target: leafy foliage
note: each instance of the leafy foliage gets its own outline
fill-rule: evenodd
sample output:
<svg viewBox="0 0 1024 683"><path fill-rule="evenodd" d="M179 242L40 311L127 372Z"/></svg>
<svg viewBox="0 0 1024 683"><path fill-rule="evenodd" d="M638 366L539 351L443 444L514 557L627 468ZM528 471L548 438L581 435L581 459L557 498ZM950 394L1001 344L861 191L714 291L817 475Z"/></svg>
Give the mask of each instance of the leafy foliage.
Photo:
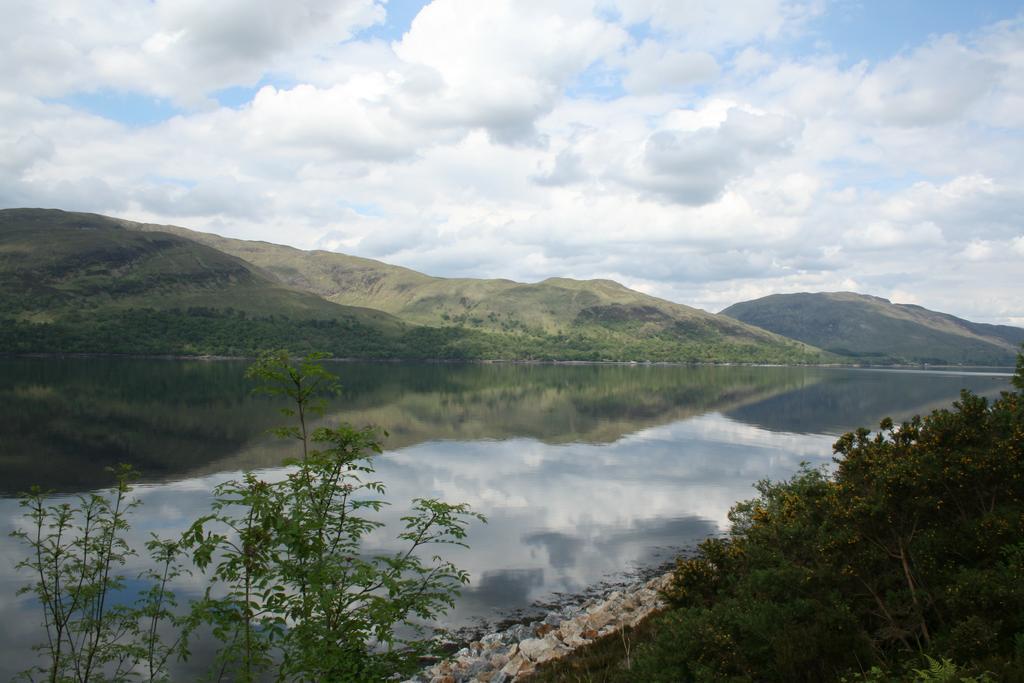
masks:
<svg viewBox="0 0 1024 683"><path fill-rule="evenodd" d="M878 681L1024 681L1024 460L1024 396L1008 391L992 402L965 391L953 406L897 425L886 418L874 434L865 429L843 435L835 444L836 468L832 471L805 468L788 482L759 482L757 498L737 504L731 511L729 537L704 541L695 557L679 559L666 596L671 608L654 620L649 637L635 650L628 670L612 667L593 680ZM1024 354L1013 385L1024 383Z"/></svg>
<svg viewBox="0 0 1024 683"><path fill-rule="evenodd" d="M178 543L154 538L147 544L153 563L139 578L148 584L134 604L115 601L125 589L125 576L117 572L135 552L127 543L128 517L139 502L130 498L130 482L137 474L126 466L116 470L117 485L110 493L95 493L78 497L75 503L65 502L48 505L46 494L36 487L21 499L32 530L17 530L11 534L28 546L31 554L17 565L19 569L28 570L36 578L19 592L33 592L42 606L46 641L36 648L45 662L22 673L23 679L34 680L38 677L51 681L124 680L137 671L147 671L149 680L166 680L168 660L173 656L186 656L191 621L172 613L176 603L167 585L182 573ZM164 643L160 628L167 623L178 632L172 643Z"/></svg>
<svg viewBox="0 0 1024 683"><path fill-rule="evenodd" d="M576 328L566 333L489 331L460 327L408 327L383 333L377 326L351 316L323 319L303 319L269 315L251 315L239 310L192 307L183 310L142 308L71 313L54 322L33 322L0 316L0 353L98 353L107 354L253 357L265 348L283 348L300 356L321 348L335 358L472 360L483 359L609 361L796 363L819 363L826 357L795 342L743 342L716 336L695 340L666 333L626 336L595 327Z"/></svg>
<svg viewBox="0 0 1024 683"><path fill-rule="evenodd" d="M155 562L141 577L146 585L135 607L110 603L125 590L124 577L113 571L134 553L126 541L127 515L139 502L129 498L131 470L121 469L118 486L110 495L92 494L72 504L47 505L45 494L36 489L22 500L35 530L15 533L33 552L20 566L38 577L26 590L36 593L42 605L47 641L41 648L45 663L25 673L25 679L41 675L51 681L125 680L143 670L150 680L164 680L172 657L188 657L187 641L197 628L207 628L222 644L209 677L215 680L255 681L269 672L279 680L379 680L417 667L419 657L435 649L426 625L450 607L469 574L429 550L445 545L464 545L469 522L484 519L465 505L415 498L398 534L401 551L369 556L363 542L385 525L373 516L384 508L385 485L373 479L372 457L382 451L375 429L311 427L309 418L323 413L324 398L337 390L337 380L318 363L323 354L313 354L293 363L287 353L264 354L249 372L264 392L289 398L295 407L283 410L299 424L278 430L280 436L301 442L301 452L281 481L267 481L252 473L217 486L210 513L201 517L177 541L154 539L147 545ZM208 580L204 595L180 615L168 585L184 571L182 557L187 555ZM176 634L172 643L161 640L167 626Z"/></svg>

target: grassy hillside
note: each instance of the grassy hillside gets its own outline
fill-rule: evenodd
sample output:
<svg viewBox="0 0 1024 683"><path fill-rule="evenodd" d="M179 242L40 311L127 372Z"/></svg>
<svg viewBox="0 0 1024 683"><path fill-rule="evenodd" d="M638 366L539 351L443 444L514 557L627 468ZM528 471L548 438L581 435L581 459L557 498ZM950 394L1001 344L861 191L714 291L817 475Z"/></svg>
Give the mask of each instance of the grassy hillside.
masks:
<svg viewBox="0 0 1024 683"><path fill-rule="evenodd" d="M37 209L0 210L0 352L105 352L129 354L185 354L250 355L263 349L285 347L299 353L319 349L336 356L371 358L505 359L795 363L822 361L822 352L743 323L637 293L613 282L556 280L528 286L501 280L444 280L371 261L323 252L305 252L275 245L224 239L169 226L145 225L96 215Z"/></svg>
<svg viewBox="0 0 1024 683"><path fill-rule="evenodd" d="M773 295L759 299L735 304L723 310L722 314L819 347L834 353L877 362L900 362L946 364L1012 365L1019 346L1024 340L1024 329L975 323L913 305L893 304L886 299L847 292L831 293L806 293Z"/></svg>
<svg viewBox="0 0 1024 683"><path fill-rule="evenodd" d="M342 306L280 283L243 260L179 236L166 233L129 231L118 221L97 215L48 210L0 210L0 311L19 320L51 323L69 314L87 311L121 311L143 308L159 310L201 308L239 312L255 316L286 316L296 319L351 319L395 333L403 327L399 321L378 311Z"/></svg>
<svg viewBox="0 0 1024 683"><path fill-rule="evenodd" d="M499 355L486 357L685 361L702 360L780 362L816 362L828 358L818 350L738 321L633 291L613 281L554 278L530 285L503 279L454 279L434 277L376 261L327 251L305 251L274 244L231 239L171 226L124 223L131 228L173 232L240 258L275 276L281 283L314 293L336 303L369 307L389 313L409 323L482 334L475 336L492 349L496 338L501 340Z"/></svg>
<svg viewBox="0 0 1024 683"><path fill-rule="evenodd" d="M411 327L384 312L340 305L283 284L243 260L173 234L127 230L120 221L96 215L47 210L1 210L0 215L0 352L63 352L145 354L203 354L250 355L266 348L288 347L298 351L327 348L338 355L391 356L402 346L401 342Z"/></svg>

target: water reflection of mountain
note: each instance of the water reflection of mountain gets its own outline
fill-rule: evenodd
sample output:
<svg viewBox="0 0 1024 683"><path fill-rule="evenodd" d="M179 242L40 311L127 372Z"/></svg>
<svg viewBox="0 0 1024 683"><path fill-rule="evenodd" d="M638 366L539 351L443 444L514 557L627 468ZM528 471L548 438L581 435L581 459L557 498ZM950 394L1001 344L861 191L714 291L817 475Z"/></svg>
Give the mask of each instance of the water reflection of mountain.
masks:
<svg viewBox="0 0 1024 683"><path fill-rule="evenodd" d="M783 392L729 409L726 413L730 418L773 431L784 432L838 434L863 426L874 428L884 416L903 421L916 414L926 414L935 409L949 407L965 388L981 395L992 397L1009 388L1009 377L982 373L951 373L907 371L816 369L811 371L816 379L797 390Z"/></svg>
<svg viewBox="0 0 1024 683"><path fill-rule="evenodd" d="M250 395L251 384L244 378L245 363L94 358L74 359L6 359L0 360L0 456L5 474L0 491L9 495L37 482L64 491L88 489L106 483L105 466L130 461L150 480L165 480L199 472L278 465L282 457L280 445L265 437L266 430L282 421L275 402ZM334 367L344 380L344 392L331 406L329 419L384 426L390 433L386 443L391 449L439 439L471 440L528 437L551 443L611 442L640 429L755 400L802 385L803 371L783 369L590 366L341 364Z"/></svg>
<svg viewBox="0 0 1024 683"><path fill-rule="evenodd" d="M330 407L328 420L380 425L390 431L385 446L396 449L427 441L531 438L548 443L611 443L640 430L715 411L774 430L820 432L837 425L871 424L895 407L953 400L960 386L954 382L862 372L795 368L620 366L341 364L333 367L342 377L345 391ZM201 473L278 465L286 452L264 433L282 420L274 401L251 396L244 363L95 358L75 359L6 359L0 359L0 464L4 472L0 494L11 495L38 481L63 492L87 489L106 484L105 465L130 461L150 480L170 480ZM1006 386L1006 380L973 379L985 389Z"/></svg>

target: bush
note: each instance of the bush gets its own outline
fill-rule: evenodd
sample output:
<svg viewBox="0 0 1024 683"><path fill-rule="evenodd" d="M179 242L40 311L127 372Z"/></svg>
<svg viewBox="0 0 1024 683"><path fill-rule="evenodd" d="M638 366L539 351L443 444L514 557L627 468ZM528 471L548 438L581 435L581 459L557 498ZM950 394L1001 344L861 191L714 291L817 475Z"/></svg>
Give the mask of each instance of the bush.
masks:
<svg viewBox="0 0 1024 683"><path fill-rule="evenodd" d="M80 497L77 504L47 505L47 496L37 489L22 498L32 530L15 532L32 552L19 566L37 577L24 589L39 596L47 639L40 647L44 663L23 673L28 680L40 675L51 681L126 680L145 670L149 680L166 680L170 660L188 657L188 639L203 626L222 644L209 676L217 680L253 681L270 671L277 680L380 680L418 668L418 658L436 649L423 624L446 612L469 575L426 548L448 544L463 545L469 521L483 519L466 505L416 498L398 536L403 549L387 555L367 556L361 541L384 524L373 518L383 507L384 484L373 479L372 457L382 450L374 428L311 428L310 418L322 413L324 397L337 389L335 378L323 369L316 354L294 363L284 352L265 355L249 370L265 392L288 398L293 406L283 410L297 425L276 430L279 436L296 441L301 450L282 481L267 481L251 473L216 487L211 512L197 520L178 540L153 539L148 546L155 563L141 578L147 583L135 605L124 605L125 578L116 571L134 551L125 540L129 514L138 504L129 497L132 472L122 469L113 492ZM185 614L175 614L175 599L167 586L184 571L185 557L207 578L204 597L192 603ZM159 634L169 629L175 633L167 644Z"/></svg>
<svg viewBox="0 0 1024 683"><path fill-rule="evenodd" d="M805 468L786 483L760 482L757 498L734 506L729 537L703 542L696 557L679 560L665 597L673 608L658 621L657 634L637 652L635 667L672 672L681 680L958 680L1024 680L1024 525L1024 400L1019 392L1006 392L993 402L965 391L953 406L897 425L886 418L874 434L863 428L843 436L835 443L836 467L833 473ZM1024 388L1024 354L1020 355L1014 387Z"/></svg>

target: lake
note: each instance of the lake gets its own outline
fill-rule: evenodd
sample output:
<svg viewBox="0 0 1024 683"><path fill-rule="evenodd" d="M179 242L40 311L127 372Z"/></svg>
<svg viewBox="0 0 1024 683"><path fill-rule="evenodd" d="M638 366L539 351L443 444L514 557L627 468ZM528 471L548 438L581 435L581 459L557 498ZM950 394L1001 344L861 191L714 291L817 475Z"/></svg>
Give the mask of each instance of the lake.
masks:
<svg viewBox="0 0 1024 683"><path fill-rule="evenodd" d="M1008 370L918 371L822 368L629 366L619 365L400 364L329 363L345 389L330 405L323 423L375 424L387 430L386 452L376 460L378 478L388 486L386 521L396 522L412 497L439 497L452 502L468 502L490 519L471 528L469 547L450 556L473 577L447 622L454 626L492 618L561 592L573 593L630 570L663 562L680 549L727 528L727 511L735 501L751 497L755 481L790 477L803 462L828 465L836 436L859 426L875 426L885 415L900 419L949 405L963 387L990 397L1010 388ZM170 537L207 509L212 487L247 470L261 470L266 477L282 477L281 459L295 455L294 447L266 434L283 420L276 400L252 395L244 363L100 358L0 358L0 510L4 527L0 542L0 677L7 678L32 663L31 644L42 640L41 614L30 598L14 594L28 580L13 568L24 552L7 534L21 521L16 495L36 483L67 496L109 486L106 465L132 463L144 476L135 493L143 502L133 518L131 537L140 543L152 532ZM390 547L386 533L370 538L375 550ZM140 571L137 563L124 569L130 576Z"/></svg>

